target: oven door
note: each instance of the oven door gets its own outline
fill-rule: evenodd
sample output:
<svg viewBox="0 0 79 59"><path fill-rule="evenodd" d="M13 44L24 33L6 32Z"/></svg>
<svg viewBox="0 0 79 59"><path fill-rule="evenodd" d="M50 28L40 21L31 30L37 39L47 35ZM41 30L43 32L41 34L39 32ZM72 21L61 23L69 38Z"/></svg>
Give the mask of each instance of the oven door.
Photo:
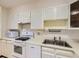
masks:
<svg viewBox="0 0 79 59"><path fill-rule="evenodd" d="M15 42L14 44L13 51L13 56L19 58L24 58L25 57L25 53L26 49L25 50L25 45L19 42Z"/></svg>

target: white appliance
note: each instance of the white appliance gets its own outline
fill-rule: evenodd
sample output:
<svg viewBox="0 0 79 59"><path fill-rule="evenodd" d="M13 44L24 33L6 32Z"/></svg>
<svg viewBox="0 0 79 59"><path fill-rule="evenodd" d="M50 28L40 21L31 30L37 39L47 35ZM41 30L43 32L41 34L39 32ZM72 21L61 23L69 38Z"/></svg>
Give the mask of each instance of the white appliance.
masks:
<svg viewBox="0 0 79 59"><path fill-rule="evenodd" d="M26 56L26 41L31 39L32 37L33 32L32 31L30 35L28 31L28 33L24 32L26 33L23 32L21 35L21 37L15 39L13 47L13 57L16 58L25 58ZM24 33L24 34L23 35L23 33Z"/></svg>
<svg viewBox="0 0 79 59"><path fill-rule="evenodd" d="M28 36L33 37L34 35L34 33L30 30L22 29L24 30L20 31L20 37L30 37Z"/></svg>
<svg viewBox="0 0 79 59"><path fill-rule="evenodd" d="M12 29L8 31L6 35L8 38L17 38L19 35L19 30Z"/></svg>
<svg viewBox="0 0 79 59"><path fill-rule="evenodd" d="M26 58L41 58L41 46L32 44L27 44L26 47L27 51L26 52Z"/></svg>
<svg viewBox="0 0 79 59"><path fill-rule="evenodd" d="M16 58L24 58L25 56L26 49L26 45L25 42L19 41L15 41L13 47L13 57Z"/></svg>

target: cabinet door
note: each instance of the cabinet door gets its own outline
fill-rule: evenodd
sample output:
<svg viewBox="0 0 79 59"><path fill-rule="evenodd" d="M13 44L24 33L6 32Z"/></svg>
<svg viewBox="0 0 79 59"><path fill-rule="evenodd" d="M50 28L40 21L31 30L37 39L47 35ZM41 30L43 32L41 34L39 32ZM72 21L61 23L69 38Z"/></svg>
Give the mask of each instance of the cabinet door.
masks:
<svg viewBox="0 0 79 59"><path fill-rule="evenodd" d="M43 20L54 20L55 18L56 13L56 9L52 7L50 8L43 8L43 15L42 13Z"/></svg>
<svg viewBox="0 0 79 59"><path fill-rule="evenodd" d="M68 19L69 13L68 15L69 11L69 6L67 5L63 5L65 6L59 6L55 7L45 8L43 10L43 19L46 20L50 20L63 19Z"/></svg>
<svg viewBox="0 0 79 59"><path fill-rule="evenodd" d="M56 50L56 57L74 57L75 54L71 51L60 50Z"/></svg>
<svg viewBox="0 0 79 59"><path fill-rule="evenodd" d="M26 54L27 58L41 58L41 47L36 45L28 44L27 43L26 50L27 48Z"/></svg>
<svg viewBox="0 0 79 59"><path fill-rule="evenodd" d="M18 17L17 10L16 9L12 9L10 10L9 21L9 29L18 29L18 23L17 25L18 19L17 21Z"/></svg>
<svg viewBox="0 0 79 59"><path fill-rule="evenodd" d="M9 25L9 29L18 29L18 27L17 20L11 20Z"/></svg>
<svg viewBox="0 0 79 59"><path fill-rule="evenodd" d="M56 58L70 58L68 56L58 55L56 55Z"/></svg>
<svg viewBox="0 0 79 59"><path fill-rule="evenodd" d="M55 54L54 53L50 54L51 53L42 52L42 58L55 58Z"/></svg>
<svg viewBox="0 0 79 59"><path fill-rule="evenodd" d="M42 10L40 9L34 9L33 11L32 9L31 16L31 28L34 29L42 29L43 28L43 24L42 15Z"/></svg>
<svg viewBox="0 0 79 59"><path fill-rule="evenodd" d="M64 6L60 6L56 7L56 19L68 19L69 15L69 6L67 5L62 5Z"/></svg>
<svg viewBox="0 0 79 59"><path fill-rule="evenodd" d="M9 16L10 20L9 21L10 25L10 29L18 29L18 23L25 23L30 22L30 11L27 7L23 6L16 8L12 8L10 11L10 18Z"/></svg>
<svg viewBox="0 0 79 59"><path fill-rule="evenodd" d="M7 56L6 53L7 49L6 48L6 40L2 40L2 48L1 46L2 50L1 53L2 51L2 55Z"/></svg>
<svg viewBox="0 0 79 59"><path fill-rule="evenodd" d="M46 47L42 47L42 58L55 58L55 49Z"/></svg>
<svg viewBox="0 0 79 59"><path fill-rule="evenodd" d="M2 40L1 43L1 55L3 55L10 58L11 57L12 57L13 50L11 49L13 48L12 41L10 41Z"/></svg>
<svg viewBox="0 0 79 59"><path fill-rule="evenodd" d="M13 46L12 41L7 41L7 44L6 49L7 49L6 53L8 58L11 58L12 57L13 49L12 50Z"/></svg>
<svg viewBox="0 0 79 59"><path fill-rule="evenodd" d="M30 22L30 19L31 13L29 9L30 8L24 7L26 6L22 6L18 8L18 13L17 11L18 15L18 23L25 23Z"/></svg>

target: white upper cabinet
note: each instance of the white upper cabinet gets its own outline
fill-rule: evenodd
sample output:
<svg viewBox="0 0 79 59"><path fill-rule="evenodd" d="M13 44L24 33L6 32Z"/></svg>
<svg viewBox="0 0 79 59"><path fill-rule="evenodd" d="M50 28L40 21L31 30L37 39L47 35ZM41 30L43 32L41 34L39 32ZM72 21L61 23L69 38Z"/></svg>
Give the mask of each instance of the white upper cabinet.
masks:
<svg viewBox="0 0 79 59"><path fill-rule="evenodd" d="M40 9L35 9L31 11L31 29L42 29L43 28L43 24L42 15L42 10Z"/></svg>
<svg viewBox="0 0 79 59"><path fill-rule="evenodd" d="M21 7L18 7L10 9L10 11L9 15L10 13L9 18L10 28L8 29L18 29L18 23L29 23L31 21L30 18L30 12L29 8L24 6L19 6Z"/></svg>
<svg viewBox="0 0 79 59"><path fill-rule="evenodd" d="M43 13L42 14L43 20L46 20L55 19L56 9L52 7L50 8L43 8Z"/></svg>
<svg viewBox="0 0 79 59"><path fill-rule="evenodd" d="M10 13L10 29L17 29L18 27L18 23L31 23L31 29L43 29L44 27L44 20L60 20L58 19L63 20L61 19L65 20L63 19L68 19L69 15L68 12L69 14L69 6L68 5L65 5L61 6L52 7L42 8L38 8L40 7L31 9L25 6L23 6L17 7L12 9Z"/></svg>
<svg viewBox="0 0 79 59"><path fill-rule="evenodd" d="M44 8L43 11L43 19L46 20L50 20L63 19L67 19L69 15L68 12L69 14L69 6L67 5L61 5L63 6L52 7L48 8Z"/></svg>
<svg viewBox="0 0 79 59"><path fill-rule="evenodd" d="M30 22L30 17L31 13L29 9L29 8L22 6L24 7L19 7L17 13L18 19L18 23L26 23Z"/></svg>
<svg viewBox="0 0 79 59"><path fill-rule="evenodd" d="M68 19L69 13L69 6L67 5L62 5L64 6L60 6L56 7L56 19Z"/></svg>
<svg viewBox="0 0 79 59"><path fill-rule="evenodd" d="M18 29L18 23L17 25L18 20L16 19L18 19L18 15L16 10L15 9L11 9L9 13L9 22L8 20L9 24L9 29Z"/></svg>

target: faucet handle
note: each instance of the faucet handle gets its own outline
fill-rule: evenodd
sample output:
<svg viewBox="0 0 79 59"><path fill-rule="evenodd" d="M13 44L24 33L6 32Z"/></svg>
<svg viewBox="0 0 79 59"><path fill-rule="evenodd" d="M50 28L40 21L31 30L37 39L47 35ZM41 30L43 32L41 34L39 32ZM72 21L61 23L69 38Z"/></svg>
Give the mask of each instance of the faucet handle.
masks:
<svg viewBox="0 0 79 59"><path fill-rule="evenodd" d="M56 40L56 37L54 35L54 40Z"/></svg>
<svg viewBox="0 0 79 59"><path fill-rule="evenodd" d="M59 35L59 40L61 40L61 37Z"/></svg>

